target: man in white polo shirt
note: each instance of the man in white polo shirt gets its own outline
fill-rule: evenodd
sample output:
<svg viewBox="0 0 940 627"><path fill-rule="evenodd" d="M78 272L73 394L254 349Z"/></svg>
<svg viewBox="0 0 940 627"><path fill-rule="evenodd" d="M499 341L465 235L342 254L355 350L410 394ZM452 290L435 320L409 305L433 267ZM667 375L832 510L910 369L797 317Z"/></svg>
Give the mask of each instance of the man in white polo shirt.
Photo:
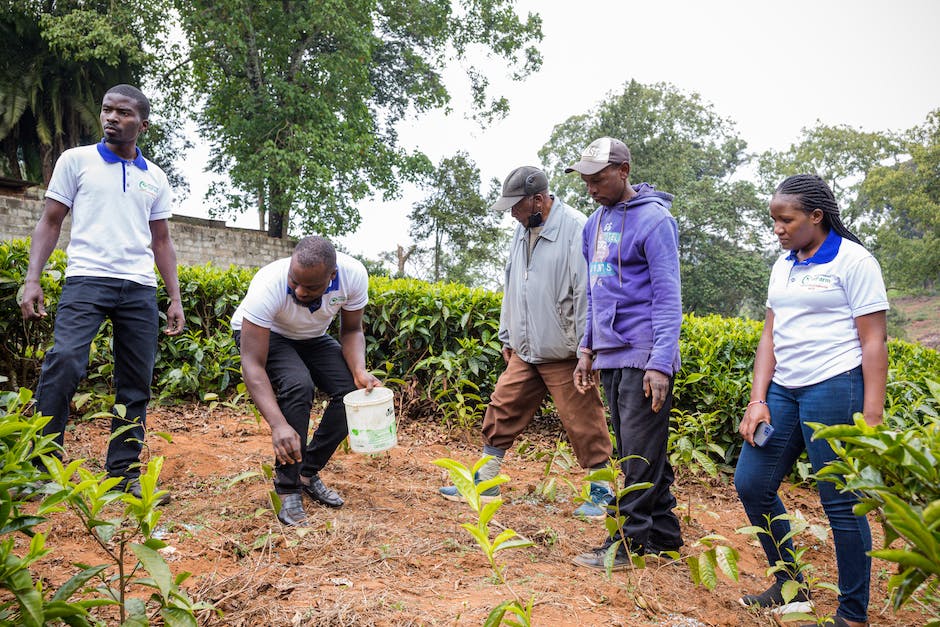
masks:
<svg viewBox="0 0 940 627"><path fill-rule="evenodd" d="M113 328L115 405L124 405L125 415L112 419L112 433L128 425L134 426L110 438L105 466L110 476L123 478L119 487L140 497L139 458L145 433L145 419L157 346L159 320L154 263L161 274L169 299L166 335L178 335L184 328L175 252L168 228L171 194L166 175L158 166L143 157L135 142L149 126L150 102L136 87L118 84L104 95L100 115L104 136L100 143L66 150L57 162L46 192L44 211L33 233L21 308L25 321L46 316L40 275L58 239L65 216L71 212L72 223L65 283L56 311L53 347L45 356L36 395L38 412L52 417L43 433L57 433L57 443L61 446L72 397L87 368L90 345L104 320L110 318ZM170 499L164 493L159 502Z"/></svg>
<svg viewBox="0 0 940 627"><path fill-rule="evenodd" d="M348 433L343 396L357 388L372 389L382 383L366 369L362 314L368 299L368 277L365 268L358 260L336 251L328 239L312 235L299 241L291 257L278 260L260 269L253 278L245 297L233 315L232 326L241 354L243 378L253 401L271 428L276 464L274 484L282 504L277 518L289 527L306 525L306 514L302 505L302 493L328 507L341 507L344 502L338 493L324 485L318 475ZM328 395L330 400L311 441L306 443L315 388ZM339 342L326 333L337 314L340 318Z"/></svg>

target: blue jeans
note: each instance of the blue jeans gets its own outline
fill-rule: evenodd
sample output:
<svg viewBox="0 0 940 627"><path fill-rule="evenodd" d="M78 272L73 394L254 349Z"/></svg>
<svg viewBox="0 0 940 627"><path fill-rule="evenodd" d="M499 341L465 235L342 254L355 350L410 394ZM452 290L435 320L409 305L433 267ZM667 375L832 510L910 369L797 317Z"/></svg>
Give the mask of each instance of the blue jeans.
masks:
<svg viewBox="0 0 940 627"><path fill-rule="evenodd" d="M814 422L828 425L852 424L853 414L863 409L863 383L861 366L819 383L799 388L786 388L771 382L767 395L768 406L775 431L764 447L755 447L745 443L736 468L735 485L751 525L767 528L766 516L774 517L787 512L777 492L782 479L789 473L800 454L806 449L815 473L836 457L826 439L811 440L813 432L805 423ZM821 501L832 530L838 569L839 604L838 615L848 620L863 622L867 620L871 560L867 553L873 547L867 517L855 515L852 510L858 499L853 492L840 492L831 481L819 481L818 486ZM780 550L766 534L758 534L770 565L780 560L792 563L792 543L788 540L780 545ZM771 527L772 534L778 541L791 530L787 521L776 521ZM776 577L781 580L791 578L785 573L777 572Z"/></svg>
<svg viewBox="0 0 940 627"><path fill-rule="evenodd" d="M109 441L105 467L110 476L136 478L141 473L138 464L145 433L145 421L157 345L159 317L156 300L156 288L126 280L103 277L79 276L67 278L57 308L54 326L54 343L52 349L46 353L36 393L38 412L51 417L44 430L44 434L57 433L56 441L61 447L69 413L70 401L87 370L90 346L105 319L112 320L113 339L115 403L126 406L125 418L112 418L111 433L128 424L135 425Z"/></svg>
<svg viewBox="0 0 940 627"><path fill-rule="evenodd" d="M291 340L271 331L266 371L276 396L278 405L288 423L302 439L302 463L284 464L276 462L274 483L277 494L297 493L301 491L300 476L311 477L317 474L327 463L339 445L349 435L343 396L356 389L355 381L343 356L340 344L332 337L327 335L311 339ZM329 395L329 401L312 439L308 442L309 422L316 388ZM235 338L240 347L241 333L236 331Z"/></svg>

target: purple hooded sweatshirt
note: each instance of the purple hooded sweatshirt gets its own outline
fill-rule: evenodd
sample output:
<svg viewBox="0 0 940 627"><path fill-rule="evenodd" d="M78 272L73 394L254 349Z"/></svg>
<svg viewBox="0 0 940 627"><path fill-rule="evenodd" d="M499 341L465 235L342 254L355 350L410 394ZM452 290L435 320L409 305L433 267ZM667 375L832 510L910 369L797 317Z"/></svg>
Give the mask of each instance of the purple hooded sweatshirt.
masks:
<svg viewBox="0 0 940 627"><path fill-rule="evenodd" d="M680 368L679 341L682 319L677 223L670 213L673 195L656 190L646 182L632 187L638 194L627 202L598 208L588 219L583 232L583 253L589 265L587 324L581 346L595 351L594 369L635 368L673 375Z"/></svg>

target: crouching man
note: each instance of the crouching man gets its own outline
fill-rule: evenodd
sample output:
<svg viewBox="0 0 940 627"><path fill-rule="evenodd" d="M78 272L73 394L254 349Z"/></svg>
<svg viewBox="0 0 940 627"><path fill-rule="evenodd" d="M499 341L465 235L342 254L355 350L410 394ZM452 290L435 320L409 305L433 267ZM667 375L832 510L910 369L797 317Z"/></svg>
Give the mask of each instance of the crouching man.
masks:
<svg viewBox="0 0 940 627"><path fill-rule="evenodd" d="M362 314L368 299L368 277L364 266L354 258L336 251L329 240L315 235L299 240L291 257L278 260L260 269L253 278L244 299L233 315L232 326L241 354L243 378L253 401L271 428L276 463L274 485L282 504L276 517L287 526L306 525L302 493L327 507L340 507L345 503L338 493L324 485L318 476L348 432L343 396L358 388L370 390L382 383L366 370ZM310 443L307 438L314 392L317 388L329 396L329 403ZM339 342L326 333L338 313L340 318Z"/></svg>

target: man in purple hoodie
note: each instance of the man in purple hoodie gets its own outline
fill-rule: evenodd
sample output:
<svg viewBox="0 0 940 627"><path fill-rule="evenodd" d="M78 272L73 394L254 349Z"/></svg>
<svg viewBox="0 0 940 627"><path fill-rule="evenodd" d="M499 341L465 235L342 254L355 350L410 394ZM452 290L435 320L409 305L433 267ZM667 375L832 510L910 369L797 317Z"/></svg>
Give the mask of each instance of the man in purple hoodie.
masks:
<svg viewBox="0 0 940 627"><path fill-rule="evenodd" d="M602 546L574 558L577 565L604 569L605 554L615 549L614 570L630 567L629 553L656 555L665 551L677 551L682 544L679 522L672 510L677 504L669 489L675 478L666 453L674 376L680 365L679 338L682 319L677 225L669 210L673 197L645 183L630 185L630 152L623 142L605 136L591 143L567 172L578 171L598 209L589 218L583 231L583 252L589 266L586 328L574 377L576 386L585 392L592 389L595 369L605 390L620 458L632 457L621 462L626 485L649 481L652 488L630 492L610 506L609 514L623 516L626 520L616 537L608 538Z"/></svg>

